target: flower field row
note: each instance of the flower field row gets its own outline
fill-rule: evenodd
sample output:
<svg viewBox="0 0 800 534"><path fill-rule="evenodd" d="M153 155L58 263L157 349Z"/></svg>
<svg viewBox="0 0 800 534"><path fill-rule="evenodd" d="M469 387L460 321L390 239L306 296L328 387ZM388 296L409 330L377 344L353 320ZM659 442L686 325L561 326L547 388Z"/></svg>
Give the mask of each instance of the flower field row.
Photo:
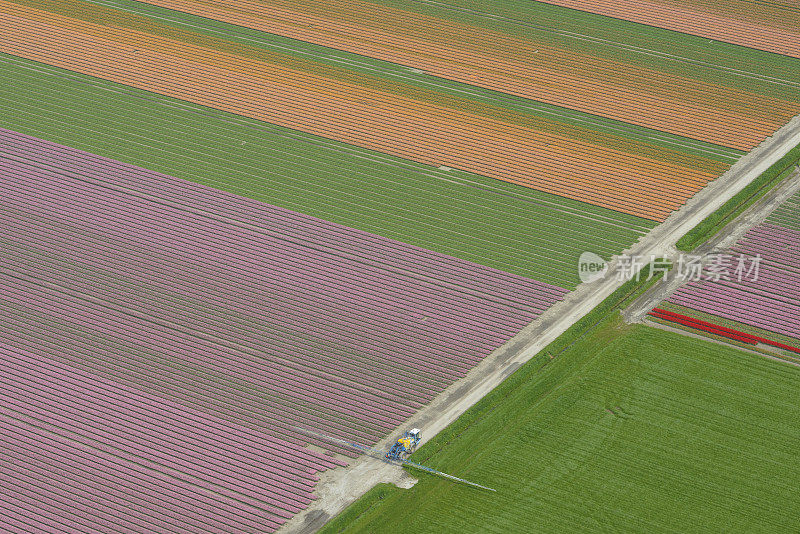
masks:
<svg viewBox="0 0 800 534"><path fill-rule="evenodd" d="M800 348L784 344L770 339L762 338L747 333L693 318L665 310L656 308L651 311L650 315L664 321L676 323L691 329L699 330L717 336L734 340L744 344L753 345L760 343L800 354Z"/></svg>
<svg viewBox="0 0 800 534"><path fill-rule="evenodd" d="M0 86L0 109L9 128L254 199L506 271L569 288L578 284L576 266L579 255L589 249L607 258L627 248L656 224L651 221L458 170L441 170L364 149L191 104L10 56L0 56L0 75L16 83Z"/></svg>
<svg viewBox="0 0 800 534"><path fill-rule="evenodd" d="M371 444L379 440L567 293L565 289L503 272L13 132L0 129L0 243L3 316L0 320L0 353L7 378L2 421L20 461L5 468L21 489L12 509L18 514L34 501L47 500L35 521L59 523L58 502L73 502L69 522L84 509L93 525L113 522L102 502L89 499L95 485L119 476L136 487L122 522L149 531L165 531L172 520L187 532L209 518L203 514L222 498L218 513L232 514L228 532L270 531L309 503L316 472L342 462L303 447L309 439L296 431L295 424ZM216 438L228 435L243 456L230 456ZM57 481L42 475L43 465L65 466ZM193 497L201 503L192 514L174 515ZM170 497L186 484L199 496ZM36 447L47 452L41 459L30 457Z"/></svg>
<svg viewBox="0 0 800 534"><path fill-rule="evenodd" d="M499 91L428 74L421 70L343 50L278 35L132 0L92 0L104 17L114 17L115 24L126 26L134 18L143 23L148 22L152 32L177 36L189 31L195 44L205 43L214 48L222 47L220 36L224 36L227 51L246 45L251 54L256 50L264 56L278 58L301 69L310 68L314 71L345 81L357 81L377 91L404 94L419 100L434 100L439 104L528 126L628 152L633 150L644 156L667 161L682 161L687 155L704 156L726 163L738 160L742 151L676 135L513 95ZM749 83L747 88L778 98L792 97L770 81L775 79L770 69L765 69L756 83ZM703 168L708 166L701 161L685 160L686 165ZM555 8L540 3L538 7Z"/></svg>
<svg viewBox="0 0 800 534"><path fill-rule="evenodd" d="M646 410L677 398L649 377L685 385L688 350L664 351L668 339L642 326L621 331L613 310L634 285L583 287L590 300L614 293L571 327L557 314L564 306L580 316L591 303L578 301L579 261L591 272L615 256L661 246L686 215L682 207L747 153L800 113L800 60L555 5L518 0L0 0L0 117L0 533L234 533L277 532L295 518L310 530L383 474L345 442L381 446L401 430L419 426L428 441L416 454L454 442L488 421L503 448L514 440L536 445L524 455L490 455L505 466L469 471L482 454L464 455L455 476L489 482L495 490L461 498L466 487L441 478L422 478L409 495L446 483L446 493L413 511L417 529L523 531L535 523L576 530L596 527L602 510L565 514L596 480L629 514L606 513L604 523L624 530L655 502L668 504L650 526L673 525L677 499L708 505L684 485L687 473L658 474L693 446L691 427L674 432L665 457L653 463L650 431L694 418L713 430L718 409L697 400L666 410L672 422L649 418ZM725 279L689 284L651 315L754 346L763 343L800 353L800 194L732 249L748 257L765 257L757 282ZM522 359L548 323L568 330L526 364L497 365ZM750 24L791 42L791 32L760 3ZM608 462L568 487L555 484L602 448ZM642 500L640 490L667 479L674 492ZM618 467L629 459L642 480L615 480ZM469 423L432 434L462 408ZM496 520L478 512L454 522L440 509L479 511L476 504ZM683 523L697 525L716 504L698 507ZM698 466L709 473L719 454L700 451ZM740 454L753 432L744 432L726 448ZM691 1L699 13L712 0L662 0L672 7ZM599 426L624 430L621 449ZM761 489L744 480L732 502ZM574 395L593 383L598 404ZM560 415L540 402L542 394L568 410ZM506 381L491 397L478 399L495 379ZM603 336L611 349L585 351ZM364 470L381 475L351 483ZM430 425L431 409L444 417ZM718 381L731 391L729 374ZM703 434L697 443L720 442Z"/></svg>
<svg viewBox="0 0 800 534"><path fill-rule="evenodd" d="M742 254L750 258L761 257L761 262L757 275L743 278L724 276L718 279L718 272L706 273L705 279L689 282L668 299L669 303L800 340L800 235L800 194L794 196L774 211L764 223L751 229L730 251L737 255Z"/></svg>
<svg viewBox="0 0 800 534"><path fill-rule="evenodd" d="M0 394L4 400L0 415L4 497L0 502L0 523L8 533L41 532L131 531L171 533L272 531L311 502L318 471L341 465L340 461L263 432L234 423L111 378L44 355L41 350L26 351L0 343Z"/></svg>
<svg viewBox="0 0 800 534"><path fill-rule="evenodd" d="M686 0L541 0L548 3L682 32L712 38L717 40L800 58L800 10L797 6L782 5L776 2L754 2L746 0L706 0L701 2Z"/></svg>
<svg viewBox="0 0 800 534"><path fill-rule="evenodd" d="M390 94L357 84L263 60L122 27L111 27L13 3L6 3L0 26L9 38L0 45L1 51L313 134L429 164L460 169L654 220L662 220L719 174L720 165L714 162L709 170L657 160L469 112L396 94ZM766 136L778 126L756 120L740 131L762 131ZM770 103L770 120L780 115L781 103ZM705 114L698 124L708 124L718 112Z"/></svg>
<svg viewBox="0 0 800 534"><path fill-rule="evenodd" d="M632 61L610 62L589 53L572 50L583 43L576 42L573 47L557 47L531 30L540 30L539 25L530 25L525 38L479 25L477 17L455 21L420 13L416 2L393 2L391 6L369 1L338 2L334 0L268 1L226 0L200 4L186 0L146 0L150 4L221 20L243 26L352 52L421 69L431 74L624 121L722 145L744 149L751 148L799 112L798 101L788 102L764 96L757 98L751 94L656 68L647 68ZM462 12L475 14L481 10L464 8Z"/></svg>

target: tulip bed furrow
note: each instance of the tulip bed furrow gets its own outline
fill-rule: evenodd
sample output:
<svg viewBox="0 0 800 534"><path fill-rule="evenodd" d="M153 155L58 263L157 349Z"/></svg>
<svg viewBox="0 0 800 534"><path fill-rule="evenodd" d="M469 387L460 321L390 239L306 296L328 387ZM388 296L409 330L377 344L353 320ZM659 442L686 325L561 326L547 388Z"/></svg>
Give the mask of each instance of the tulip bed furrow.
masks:
<svg viewBox="0 0 800 534"><path fill-rule="evenodd" d="M768 108L743 99L744 92L730 91L720 85L674 75L626 61L613 62L599 58L593 53L576 53L565 47L553 46L528 31L524 40L505 32L485 29L473 24L452 21L420 13L416 2L394 2L395 6L384 6L375 2L353 1L342 4L333 0L296 1L274 0L263 2L232 0L198 3L185 0L145 0L150 4L224 21L238 25L418 68L435 75L657 129L726 146L750 149L778 126ZM800 109L794 104L792 110L778 122L785 122ZM776 102L780 114L789 110ZM447 7L447 3L429 2L434 6ZM749 126L734 127L740 122Z"/></svg>
<svg viewBox="0 0 800 534"><path fill-rule="evenodd" d="M138 530L153 532L230 532L271 531L311 503L318 472L345 463L306 447L310 441L335 453L354 454L299 433L298 426L365 443L377 442L566 294L567 290L83 152L7 130L0 130L0 307L0 383L2 439L15 462L0 467L0 479L15 495L0 501L0 513L11 528Z"/></svg>
<svg viewBox="0 0 800 534"><path fill-rule="evenodd" d="M233 349L221 350L219 344L200 343L195 337L168 327L152 326L153 320L131 318L131 313L116 313L102 309L94 309L78 298L56 291L37 290L37 285L8 278L5 299L9 311L4 320L8 334L28 323L29 328L7 342L24 348L30 342L58 351L59 346L68 347L57 354L81 365L91 365L103 369L118 369L132 380L147 376L154 382L136 383L175 395L191 392L208 407L217 403L226 409L225 413L255 413L261 415L266 412L282 417L286 415L310 418L323 425L326 420L308 407L316 404L317 388L309 388L308 381L299 382L290 377L273 376L273 372L252 379L253 373L247 361L247 354ZM380 388L380 383L363 378L362 395L366 399L375 397L374 390ZM391 406L382 410L398 416L408 413L406 406ZM285 361L271 364L276 375L287 366ZM335 408L347 405L347 401L338 397L330 404ZM355 427L352 432L362 439L374 439ZM103 331L94 333L94 339L87 340L85 332L93 329ZM114 354L127 354L126 361L114 361ZM383 415L377 414L374 423L387 424ZM312 368L321 364L312 360L307 365ZM345 390L340 395L350 398ZM238 387L238 391L231 392L231 387ZM363 410L374 412L366 405ZM275 404L263 404L266 399Z"/></svg>
<svg viewBox="0 0 800 534"><path fill-rule="evenodd" d="M66 527L82 515L85 527L115 526L124 530L134 525L147 531L170 532L248 532L255 528L272 530L310 503L317 471L344 464L327 456L281 442L280 438L236 425L175 402L67 365L38 351L27 352L0 342L0 396L4 400L0 413L3 449L13 461L0 467L4 487L14 487L20 508L31 502L52 504L53 514L39 509L28 521L49 519ZM64 514L64 504L84 514ZM276 464L275 457L291 461L294 466Z"/></svg>
<svg viewBox="0 0 800 534"><path fill-rule="evenodd" d="M775 2L754 2L746 0L731 0L707 2L684 0L588 0L540 0L547 3L664 28L785 55L800 58L800 32L797 26L800 22L800 13L796 6L781 5Z"/></svg>
<svg viewBox="0 0 800 534"><path fill-rule="evenodd" d="M598 116L440 77L433 77L422 71L359 54L273 34L132 0L91 0L93 14L121 25L131 25L134 21L159 33L178 36L189 31L194 42L220 49L247 48L251 56L280 57L288 65L315 67L317 72L333 75L349 72L347 79L369 83L374 90L405 93L421 100L435 94L438 102L456 106L472 101L471 109L511 120L526 119L542 128L552 127L564 134L611 147L633 146L626 141L636 140L635 149L642 155L656 155L654 144L663 149L679 150L685 158L689 154L709 157L724 162L738 159L741 154L736 150ZM553 6L538 3L535 7L551 11L569 11ZM783 95L774 94L775 84L766 83L767 94L779 98ZM762 88L749 82L748 89ZM67 1L60 12L69 11ZM769 76L771 72L762 72L762 76ZM604 22L603 17L593 17Z"/></svg>
<svg viewBox="0 0 800 534"><path fill-rule="evenodd" d="M793 339L800 339L800 238L800 195L795 195L776 209L765 222L751 229L727 253L731 260L731 275L717 280L717 273L706 270L703 279L689 282L668 299L669 303L786 336ZM738 265L738 257L744 257L747 270L754 258L761 258L757 277L744 275L741 280L732 272Z"/></svg>
<svg viewBox="0 0 800 534"><path fill-rule="evenodd" d="M650 315L658 319L675 323L722 337L748 344L755 344L755 341L742 333L716 325L695 320L689 317L683 316L659 309L655 309L650 312Z"/></svg>
<svg viewBox="0 0 800 534"><path fill-rule="evenodd" d="M762 343L786 350L796 353L800 353L800 348L788 345L772 340L755 336L747 333L679 314L666 310L656 308L651 311L650 315L656 318L669 322L674 322L687 327L730 339L750 345L754 345Z"/></svg>
<svg viewBox="0 0 800 534"><path fill-rule="evenodd" d="M35 286L23 285L3 299L10 312L3 320L2 331L7 337L27 326L27 330L7 341L9 345L23 348L33 346L40 347L68 363L117 381L123 380L144 390L174 398L204 411L259 429L268 427L280 433L300 421L333 434L350 436L365 441L375 438L374 427L385 427L385 422L372 420L373 432L361 430L362 422L321 417L312 407L317 393L296 385L292 381L268 379L254 385L230 375L243 372L241 366L231 365L226 356L207 349L210 355L205 358L195 357L192 352L204 349L189 336L175 335L167 329L150 329L150 333L161 336L162 342L147 342L150 337L140 333L148 324L134 322L120 327L127 317L98 313L98 319L89 323L84 319L93 311L78 300L65 298L56 292L34 297ZM86 331L103 327L105 332L88 342ZM170 343L184 346L191 350L170 350ZM30 307L33 303L49 312L47 316ZM283 435L286 442L301 443L290 435ZM281 395L265 390L265 384L279 391ZM387 408L395 417L399 411ZM57 323L42 326L49 321ZM120 354L127 356L120 361Z"/></svg>
<svg viewBox="0 0 800 534"><path fill-rule="evenodd" d="M177 181L173 178L7 130L0 129L0 138L3 142L0 151L6 158L9 166L26 162L35 162L42 167L42 172L68 174L75 178L73 188L83 183L94 183L109 189L115 187L129 191L142 198L157 195L160 207L170 201L183 210L198 213L214 210L210 215L222 220L232 220L247 225L265 236L278 236L286 241L323 243L340 255L361 253L365 256L360 260L371 265L396 268L397 272L420 271L421 276L432 276L452 282L464 284L466 290L520 303L526 306L533 305L532 300L550 295L563 295L563 290L554 286L411 246L272 206L189 182ZM356 241L352 247L342 240ZM286 228L291 228L291 234L286 234ZM376 246L381 253L375 256Z"/></svg>
<svg viewBox="0 0 800 534"><path fill-rule="evenodd" d="M9 15L0 21L11 35L2 49L6 52L208 106L433 165L446 165L660 222L716 176L718 172L644 157L446 106L360 86L355 83L295 69L176 40L120 28L112 30L104 26L9 4ZM778 125L756 124L757 120L744 129L772 133ZM705 115L700 123L707 124L719 111ZM642 187L642 182L653 182L654 187ZM659 107L648 100L647 109ZM719 163L710 163L710 168L719 169ZM682 115L671 111L670 117Z"/></svg>
<svg viewBox="0 0 800 534"><path fill-rule="evenodd" d="M574 266L580 253L590 249L607 259L631 245L655 223L639 218L460 171L444 171L259 122L4 55L0 59L0 74L15 79L14 88L0 84L0 110L17 130L183 178L240 195L287 208L360 229L421 246L417 251L433 250L565 287L578 285ZM70 151L70 156L82 158L80 151ZM80 165L94 165L86 158ZM361 237L357 246L367 246Z"/></svg>
<svg viewBox="0 0 800 534"><path fill-rule="evenodd" d="M765 224L783 228L797 232L800 232L800 195L795 195L784 202L773 211L768 218Z"/></svg>

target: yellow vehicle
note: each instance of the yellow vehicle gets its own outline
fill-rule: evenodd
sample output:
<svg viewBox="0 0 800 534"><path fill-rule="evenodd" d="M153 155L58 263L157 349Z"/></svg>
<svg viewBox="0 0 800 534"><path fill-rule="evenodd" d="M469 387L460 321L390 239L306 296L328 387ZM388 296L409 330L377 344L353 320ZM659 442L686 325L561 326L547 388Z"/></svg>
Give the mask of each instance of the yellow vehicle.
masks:
<svg viewBox="0 0 800 534"><path fill-rule="evenodd" d="M402 437L397 440L385 457L391 460L402 460L413 452L421 440L421 431L417 427L404 433Z"/></svg>

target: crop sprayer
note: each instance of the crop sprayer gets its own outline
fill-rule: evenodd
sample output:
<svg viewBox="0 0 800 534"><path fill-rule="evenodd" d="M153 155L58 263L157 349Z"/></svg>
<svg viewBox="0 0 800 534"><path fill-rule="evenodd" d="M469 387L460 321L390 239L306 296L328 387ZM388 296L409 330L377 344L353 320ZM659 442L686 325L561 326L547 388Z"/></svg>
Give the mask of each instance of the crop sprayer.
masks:
<svg viewBox="0 0 800 534"><path fill-rule="evenodd" d="M495 492L496 490L434 469L408 460L407 456L414 451L421 440L421 430L416 428L406 432L392 446L388 453L368 446L329 436L311 430L295 427L297 431L349 449L364 453L371 457L400 466L407 465L450 480L486 490Z"/></svg>

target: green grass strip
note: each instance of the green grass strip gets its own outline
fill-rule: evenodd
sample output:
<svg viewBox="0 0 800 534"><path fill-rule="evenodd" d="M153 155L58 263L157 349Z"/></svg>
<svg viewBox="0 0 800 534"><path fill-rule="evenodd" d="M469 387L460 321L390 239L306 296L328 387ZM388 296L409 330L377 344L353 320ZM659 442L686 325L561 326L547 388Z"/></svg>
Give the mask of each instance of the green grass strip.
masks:
<svg viewBox="0 0 800 534"><path fill-rule="evenodd" d="M794 172L794 168L800 161L800 145L791 150L717 210L702 221L685 235L679 239L676 245L678 250L689 252L710 239L749 207L764 196Z"/></svg>

